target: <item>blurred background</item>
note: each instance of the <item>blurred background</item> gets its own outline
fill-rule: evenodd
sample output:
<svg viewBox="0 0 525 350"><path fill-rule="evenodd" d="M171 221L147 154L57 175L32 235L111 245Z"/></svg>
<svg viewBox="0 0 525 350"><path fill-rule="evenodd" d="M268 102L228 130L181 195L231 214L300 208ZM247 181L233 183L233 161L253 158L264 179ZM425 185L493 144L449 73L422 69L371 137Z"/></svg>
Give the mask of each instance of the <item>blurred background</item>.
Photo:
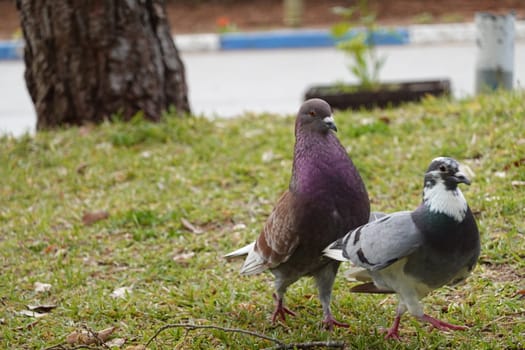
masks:
<svg viewBox="0 0 525 350"><path fill-rule="evenodd" d="M349 58L333 45L292 45L269 49L240 46L232 50L221 47L223 38L237 38L255 33L269 33L273 35L287 31L298 35L311 31L328 31L341 20L341 15L333 9L355 5L356 1L332 0L321 1L309 0L185 0L166 2L168 20L186 70L190 104L193 114L209 117L232 117L244 113L270 113L291 114L296 112L308 87L315 84L330 84L338 82L355 83L356 79L349 71ZM374 17L374 26L381 28L401 28L409 33L407 40L400 44L377 44L377 54L386 59L380 75L381 81L390 81L436 79L450 79L453 97L461 98L474 93L476 50L474 19L476 12L489 12L495 14L514 14L516 21L514 49L514 87L522 87L525 79L525 36L523 23L525 18L525 1L521 0L445 0L435 1L413 0L371 0L366 3ZM35 111L24 80L24 61L20 58L7 57L0 60L0 132L18 135L26 131L34 132L36 120ZM0 42L19 43L22 38L20 21L15 1L0 0Z"/></svg>

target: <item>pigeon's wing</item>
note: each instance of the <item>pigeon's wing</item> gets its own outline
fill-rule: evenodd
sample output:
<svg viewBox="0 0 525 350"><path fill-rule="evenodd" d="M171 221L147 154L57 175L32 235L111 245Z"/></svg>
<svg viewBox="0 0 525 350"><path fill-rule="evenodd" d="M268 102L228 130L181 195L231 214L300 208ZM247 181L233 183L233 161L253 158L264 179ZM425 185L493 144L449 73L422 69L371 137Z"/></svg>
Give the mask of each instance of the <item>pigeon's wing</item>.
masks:
<svg viewBox="0 0 525 350"><path fill-rule="evenodd" d="M423 244L423 237L413 221L410 210L391 214L362 226L351 232L343 238L342 251L343 256L357 265L373 271L381 269L410 254Z"/></svg>
<svg viewBox="0 0 525 350"><path fill-rule="evenodd" d="M299 244L299 237L296 222L296 216L292 214L295 208L293 194L287 190L280 198L266 222L253 248L249 253L241 270L241 273L247 275L261 272L269 268L273 268L287 261Z"/></svg>

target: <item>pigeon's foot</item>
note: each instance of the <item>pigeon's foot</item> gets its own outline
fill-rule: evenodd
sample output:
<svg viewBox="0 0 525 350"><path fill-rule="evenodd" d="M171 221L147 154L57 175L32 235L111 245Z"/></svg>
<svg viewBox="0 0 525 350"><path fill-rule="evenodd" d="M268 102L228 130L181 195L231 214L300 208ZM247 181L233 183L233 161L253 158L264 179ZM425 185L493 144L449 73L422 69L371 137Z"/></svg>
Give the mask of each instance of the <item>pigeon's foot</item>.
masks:
<svg viewBox="0 0 525 350"><path fill-rule="evenodd" d="M430 323L433 327L438 329L442 331L455 330L453 331L460 330L468 330L468 327L464 326L454 325L437 319L430 316L426 314L425 314L419 319L421 320Z"/></svg>
<svg viewBox="0 0 525 350"><path fill-rule="evenodd" d="M292 311L285 307L284 307L282 298L279 298L274 292L273 297L276 302L276 306L274 311L272 314L272 323L275 323L278 317L284 322L286 322L286 314L288 314L292 316L296 316L296 314Z"/></svg>
<svg viewBox="0 0 525 350"><path fill-rule="evenodd" d="M349 324L343 323L336 320L335 320L331 314L328 314L323 320L322 322L325 328L326 329L330 331L333 330L334 326L346 328L349 328Z"/></svg>
<svg viewBox="0 0 525 350"><path fill-rule="evenodd" d="M387 333L384 338L385 339L392 339L400 341L401 339L398 332L398 329L391 328L385 333Z"/></svg>
<svg viewBox="0 0 525 350"><path fill-rule="evenodd" d="M385 338L386 339L392 339L399 340L401 339L398 332L401 316L397 315L394 321L394 323L391 328L390 327L386 333Z"/></svg>

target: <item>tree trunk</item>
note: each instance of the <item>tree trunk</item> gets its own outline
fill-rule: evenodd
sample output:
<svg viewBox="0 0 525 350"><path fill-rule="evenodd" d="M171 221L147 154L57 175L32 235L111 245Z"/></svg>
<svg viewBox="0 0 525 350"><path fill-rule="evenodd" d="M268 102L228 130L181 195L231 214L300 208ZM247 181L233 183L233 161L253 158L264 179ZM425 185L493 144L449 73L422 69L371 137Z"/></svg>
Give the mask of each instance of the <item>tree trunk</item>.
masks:
<svg viewBox="0 0 525 350"><path fill-rule="evenodd" d="M26 83L37 113L37 130L66 125L79 125L89 122L99 123L115 114L127 120L140 111L144 112L144 117L157 122L164 111L171 107L182 113L190 111L183 63L180 58L171 35L163 0L81 0L77 1L55 0L17 0L25 41Z"/></svg>

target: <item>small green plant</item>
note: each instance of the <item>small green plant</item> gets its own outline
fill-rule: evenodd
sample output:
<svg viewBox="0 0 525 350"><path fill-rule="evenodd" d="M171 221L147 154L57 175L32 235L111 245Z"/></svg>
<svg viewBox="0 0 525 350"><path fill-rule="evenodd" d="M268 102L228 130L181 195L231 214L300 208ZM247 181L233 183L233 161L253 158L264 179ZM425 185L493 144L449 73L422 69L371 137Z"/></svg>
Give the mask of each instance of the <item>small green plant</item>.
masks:
<svg viewBox="0 0 525 350"><path fill-rule="evenodd" d="M373 33L377 29L376 18L376 14L368 8L368 0L359 0L358 4L348 7L334 7L333 11L337 14L341 16L343 20L332 26L331 31L332 35L337 41L337 48L342 51L352 59L349 69L353 76L357 78L359 87L366 90L374 90L379 84L379 74L386 60L386 57L377 55L376 48L373 37ZM349 31L359 28L359 30L349 36ZM357 19L354 18L358 15Z"/></svg>
<svg viewBox="0 0 525 350"><path fill-rule="evenodd" d="M440 18L440 21L444 23L451 23L464 22L466 21L463 15L462 15L458 13L445 13L447 14L443 14Z"/></svg>
<svg viewBox="0 0 525 350"><path fill-rule="evenodd" d="M420 13L412 17L412 22L418 24L429 24L434 22L436 20L435 19L432 13L427 11Z"/></svg>

